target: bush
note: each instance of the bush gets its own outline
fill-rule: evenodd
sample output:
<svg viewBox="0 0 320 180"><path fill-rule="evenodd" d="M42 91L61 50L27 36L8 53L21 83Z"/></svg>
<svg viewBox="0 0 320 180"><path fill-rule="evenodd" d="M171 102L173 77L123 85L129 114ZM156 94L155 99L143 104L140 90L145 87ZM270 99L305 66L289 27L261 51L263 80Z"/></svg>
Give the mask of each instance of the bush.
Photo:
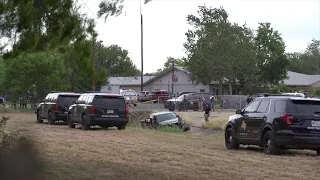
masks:
<svg viewBox="0 0 320 180"><path fill-rule="evenodd" d="M207 129L220 130L224 130L227 122L227 120L223 119L216 119L218 120L214 120L202 123L202 128Z"/></svg>

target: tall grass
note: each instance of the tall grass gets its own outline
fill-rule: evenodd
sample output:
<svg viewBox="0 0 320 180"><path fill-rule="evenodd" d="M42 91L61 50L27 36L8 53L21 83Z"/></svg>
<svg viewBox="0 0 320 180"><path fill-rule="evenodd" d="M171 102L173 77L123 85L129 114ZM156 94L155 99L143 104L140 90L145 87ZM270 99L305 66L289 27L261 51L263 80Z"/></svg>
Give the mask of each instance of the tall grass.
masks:
<svg viewBox="0 0 320 180"><path fill-rule="evenodd" d="M216 119L206 122L202 123L202 128L206 129L221 130L225 130L225 127L227 123L227 119Z"/></svg>

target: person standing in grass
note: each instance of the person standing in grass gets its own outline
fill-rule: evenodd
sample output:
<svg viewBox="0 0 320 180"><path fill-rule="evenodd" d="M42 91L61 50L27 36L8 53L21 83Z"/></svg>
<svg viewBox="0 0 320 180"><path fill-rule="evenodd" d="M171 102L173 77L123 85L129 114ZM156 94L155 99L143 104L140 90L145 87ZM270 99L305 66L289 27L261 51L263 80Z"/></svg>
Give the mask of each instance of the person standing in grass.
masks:
<svg viewBox="0 0 320 180"><path fill-rule="evenodd" d="M210 104L206 103L205 106L205 111L204 109L205 113L204 115L205 117L205 121L208 122L209 121L208 117L210 116L210 111L211 109Z"/></svg>
<svg viewBox="0 0 320 180"><path fill-rule="evenodd" d="M199 110L200 112L204 111L203 107L204 99L204 98L201 94L199 97L198 104Z"/></svg>

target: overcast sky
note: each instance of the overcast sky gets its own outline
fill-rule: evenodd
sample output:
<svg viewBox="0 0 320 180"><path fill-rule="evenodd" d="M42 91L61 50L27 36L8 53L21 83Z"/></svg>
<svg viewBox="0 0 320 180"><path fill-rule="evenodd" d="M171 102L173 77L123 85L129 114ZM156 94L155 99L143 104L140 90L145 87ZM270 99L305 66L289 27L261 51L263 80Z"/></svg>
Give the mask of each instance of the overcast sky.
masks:
<svg viewBox="0 0 320 180"><path fill-rule="evenodd" d="M270 22L273 28L279 31L284 39L287 47L286 52L303 51L311 40L313 38L320 40L320 0L270 0L266 1L262 0L225 0L221 1L215 0L154 0L143 6L142 9L144 20L144 72L152 72L162 68L167 56L172 56L178 58L184 56L183 44L186 40L185 33L189 27L186 23L186 16L190 14L196 14L199 5L205 5L213 7L218 7L223 6L228 13L230 21L242 24L247 23L249 28L256 29L259 22ZM117 44L129 51L129 56L140 70L141 65L140 44L140 0L126 0L124 4L124 10L121 16L109 18L105 24L103 19L97 20L97 30L99 34L98 40L103 40L104 45ZM82 11L87 13L91 18L98 10L98 5L101 0L79 0L84 6L85 2L88 5L83 7Z"/></svg>

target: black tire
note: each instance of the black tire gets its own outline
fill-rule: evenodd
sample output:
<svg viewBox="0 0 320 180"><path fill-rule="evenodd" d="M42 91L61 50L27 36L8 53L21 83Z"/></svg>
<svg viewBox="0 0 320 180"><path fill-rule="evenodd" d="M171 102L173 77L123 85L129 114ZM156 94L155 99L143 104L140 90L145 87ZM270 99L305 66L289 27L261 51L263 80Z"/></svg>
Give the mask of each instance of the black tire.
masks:
<svg viewBox="0 0 320 180"><path fill-rule="evenodd" d="M174 109L170 108L169 111L174 111Z"/></svg>
<svg viewBox="0 0 320 180"><path fill-rule="evenodd" d="M90 125L88 125L86 115L83 115L82 118L82 130L89 130L90 129Z"/></svg>
<svg viewBox="0 0 320 180"><path fill-rule="evenodd" d="M134 107L138 106L136 105L138 104L134 104Z"/></svg>
<svg viewBox="0 0 320 180"><path fill-rule="evenodd" d="M40 112L38 110L36 115L37 121L36 119L37 123L43 123L43 121L40 116Z"/></svg>
<svg viewBox="0 0 320 180"><path fill-rule="evenodd" d="M55 124L55 118L52 116L52 112L49 112L48 115L48 124L53 125Z"/></svg>
<svg viewBox="0 0 320 180"><path fill-rule="evenodd" d="M119 131L120 130L125 130L126 129L126 125L122 125L124 126L119 126L117 127Z"/></svg>
<svg viewBox="0 0 320 180"><path fill-rule="evenodd" d="M234 149L238 149L240 145L236 139L234 138L234 134L232 128L228 128L225 133L225 144L227 149L229 150Z"/></svg>
<svg viewBox="0 0 320 180"><path fill-rule="evenodd" d="M75 128L75 124L73 122L71 114L68 114L67 120L68 124L68 127L71 128Z"/></svg>
<svg viewBox="0 0 320 180"><path fill-rule="evenodd" d="M264 153L267 154L278 155L280 152L280 147L276 144L274 136L272 132L271 131L267 131L263 136L262 142Z"/></svg>
<svg viewBox="0 0 320 180"><path fill-rule="evenodd" d="M318 149L316 150L317 156L320 156L320 149Z"/></svg>

